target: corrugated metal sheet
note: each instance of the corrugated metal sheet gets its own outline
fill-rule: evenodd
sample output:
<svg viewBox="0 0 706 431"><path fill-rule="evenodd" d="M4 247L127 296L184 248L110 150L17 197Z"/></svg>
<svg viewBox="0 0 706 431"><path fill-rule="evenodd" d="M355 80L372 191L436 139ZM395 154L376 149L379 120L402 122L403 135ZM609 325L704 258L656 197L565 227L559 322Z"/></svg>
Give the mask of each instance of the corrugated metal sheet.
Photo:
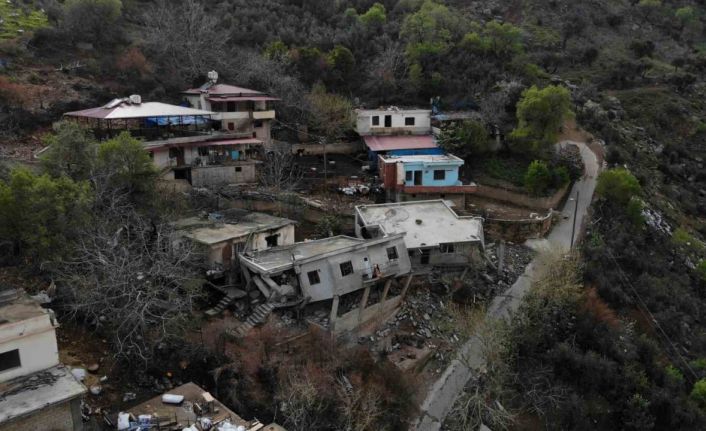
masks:
<svg viewBox="0 0 706 431"><path fill-rule="evenodd" d="M376 152L407 149L415 149L438 148L433 135L399 135L397 136L364 136L364 141L370 150Z"/></svg>

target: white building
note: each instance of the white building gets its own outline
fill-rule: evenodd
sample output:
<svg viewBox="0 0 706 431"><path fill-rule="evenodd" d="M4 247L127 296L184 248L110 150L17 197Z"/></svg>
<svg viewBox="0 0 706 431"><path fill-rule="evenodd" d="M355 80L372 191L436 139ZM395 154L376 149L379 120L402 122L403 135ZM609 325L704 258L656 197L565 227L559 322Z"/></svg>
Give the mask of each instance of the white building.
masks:
<svg viewBox="0 0 706 431"><path fill-rule="evenodd" d="M484 247L484 236L482 218L467 216L459 216L445 200L431 200L429 201L405 202L357 206L355 214L355 230L358 237L367 238L405 233L404 240L413 268L418 269L426 267L461 266L469 264L479 257L479 253Z"/></svg>
<svg viewBox="0 0 706 431"><path fill-rule="evenodd" d="M402 135L406 134L415 135L431 135L432 131L431 126L431 111L419 109L402 109L395 107L390 107L386 109L380 109L370 110L360 109L356 110L357 117L356 124L356 131L360 136L381 135Z"/></svg>
<svg viewBox="0 0 706 431"><path fill-rule="evenodd" d="M219 122L222 130L234 133L252 134L252 137L260 140L267 144L271 144L271 124L276 115L272 103L280 99L255 90L224 84L217 84L218 74L212 70L209 74L209 82L198 88L191 89L181 92L185 100L194 108L213 112L212 119Z"/></svg>
<svg viewBox="0 0 706 431"><path fill-rule="evenodd" d="M74 431L83 429L80 408L80 400L86 389L59 361L55 330L58 325L52 311L43 308L22 291L12 290L1 290L0 295L0 431L32 431L41 430Z"/></svg>

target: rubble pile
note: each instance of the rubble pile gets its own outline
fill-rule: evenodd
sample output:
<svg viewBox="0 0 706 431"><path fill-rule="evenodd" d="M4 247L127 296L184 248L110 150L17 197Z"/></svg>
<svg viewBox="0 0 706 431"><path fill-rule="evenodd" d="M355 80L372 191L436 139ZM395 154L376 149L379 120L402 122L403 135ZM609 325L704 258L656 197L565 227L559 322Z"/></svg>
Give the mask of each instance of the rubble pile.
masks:
<svg viewBox="0 0 706 431"><path fill-rule="evenodd" d="M509 288L523 272L533 257L533 251L519 244L506 243L502 270L497 273L499 243L488 243L486 247L486 255L489 261L486 267L468 271L466 278L460 283L454 277L435 272L424 278L418 275L397 315L384 324L372 335L360 338L358 343L369 345L370 349L382 353L390 353L409 347L416 349L431 349L433 353L434 368L439 370L454 357L457 348L467 340L463 332L469 328L460 328L465 322L459 322L458 317L453 308L460 304L481 306L487 301ZM459 294L465 291L476 293L476 302L468 301L468 295Z"/></svg>

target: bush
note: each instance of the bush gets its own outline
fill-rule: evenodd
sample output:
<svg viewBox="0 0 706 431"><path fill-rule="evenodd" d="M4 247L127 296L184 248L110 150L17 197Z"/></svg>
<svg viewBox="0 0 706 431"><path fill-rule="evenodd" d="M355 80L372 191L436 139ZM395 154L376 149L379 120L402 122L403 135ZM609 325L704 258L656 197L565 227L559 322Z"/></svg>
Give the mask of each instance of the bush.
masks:
<svg viewBox="0 0 706 431"><path fill-rule="evenodd" d="M706 406L706 379L701 379L695 383L691 392L690 397L701 407Z"/></svg>
<svg viewBox="0 0 706 431"><path fill-rule="evenodd" d="M552 183L552 175L546 163L535 159L529 166L525 175L525 186L529 193L536 195L540 195L547 191Z"/></svg>
<svg viewBox="0 0 706 431"><path fill-rule="evenodd" d="M458 126L444 130L439 140L440 146L446 151L465 159L471 156L476 156L487 153L491 150L491 141L488 132L483 124L474 120L466 120Z"/></svg>
<svg viewBox="0 0 706 431"><path fill-rule="evenodd" d="M626 208L633 196L640 195L642 191L641 187L636 177L625 168L614 168L602 172L599 176L596 191L599 195Z"/></svg>
<svg viewBox="0 0 706 431"><path fill-rule="evenodd" d="M696 271L697 275L702 281L706 282L706 259L700 261L698 265L696 267Z"/></svg>

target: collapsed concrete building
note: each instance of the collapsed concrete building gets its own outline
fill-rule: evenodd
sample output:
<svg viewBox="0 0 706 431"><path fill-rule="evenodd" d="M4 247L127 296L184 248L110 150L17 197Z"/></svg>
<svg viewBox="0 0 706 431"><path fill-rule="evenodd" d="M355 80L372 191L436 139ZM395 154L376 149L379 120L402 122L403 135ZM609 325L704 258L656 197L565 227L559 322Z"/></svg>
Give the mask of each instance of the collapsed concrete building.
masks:
<svg viewBox="0 0 706 431"><path fill-rule="evenodd" d="M404 233L379 238L365 239L342 236L303 242L256 252L246 252L240 255L240 261L250 289L257 288L267 300L255 313L261 321L263 312L267 314L280 304L302 303L306 304L324 301L331 301L329 330L333 333L352 329L388 309L399 305L400 298L395 302L389 302L387 297L392 281L409 274L411 267L403 238ZM363 291L359 309L355 316L339 316L339 304L343 297ZM371 288L385 282L381 301L373 307L367 307ZM255 321L239 330L242 334L259 322ZM410 284L408 278L405 290Z"/></svg>
<svg viewBox="0 0 706 431"><path fill-rule="evenodd" d="M480 259L484 246L483 223L481 217L459 216L445 199L427 201L405 202L357 206L355 212L355 227L356 235L361 238L376 238L405 233L404 240L412 266L415 271L427 270L433 267L457 267L471 265L476 259Z"/></svg>

